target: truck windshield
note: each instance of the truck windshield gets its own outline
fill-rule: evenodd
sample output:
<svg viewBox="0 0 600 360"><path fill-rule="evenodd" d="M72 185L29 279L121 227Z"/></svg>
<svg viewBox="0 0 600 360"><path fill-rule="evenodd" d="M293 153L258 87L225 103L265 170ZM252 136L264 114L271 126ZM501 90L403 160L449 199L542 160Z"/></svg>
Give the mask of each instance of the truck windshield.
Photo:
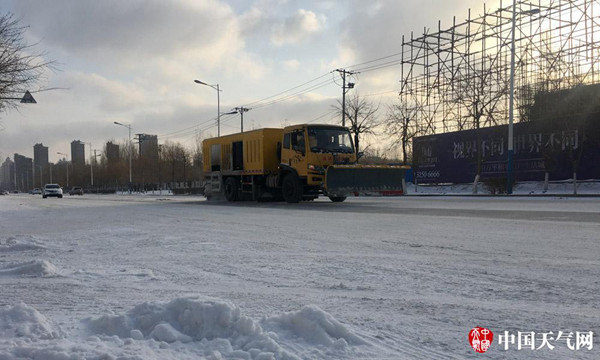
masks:
<svg viewBox="0 0 600 360"><path fill-rule="evenodd" d="M337 127L307 127L310 148L312 152L325 152L348 153L353 153L354 150L349 131L343 128Z"/></svg>

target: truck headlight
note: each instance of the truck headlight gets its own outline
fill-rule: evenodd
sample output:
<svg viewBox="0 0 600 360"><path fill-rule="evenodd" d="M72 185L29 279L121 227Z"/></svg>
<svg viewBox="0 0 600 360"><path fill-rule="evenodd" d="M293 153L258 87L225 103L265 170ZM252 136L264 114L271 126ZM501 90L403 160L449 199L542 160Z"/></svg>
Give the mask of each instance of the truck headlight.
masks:
<svg viewBox="0 0 600 360"><path fill-rule="evenodd" d="M325 171L323 167L319 165L309 164L308 165L308 170L314 171L320 173L324 173L324 171Z"/></svg>

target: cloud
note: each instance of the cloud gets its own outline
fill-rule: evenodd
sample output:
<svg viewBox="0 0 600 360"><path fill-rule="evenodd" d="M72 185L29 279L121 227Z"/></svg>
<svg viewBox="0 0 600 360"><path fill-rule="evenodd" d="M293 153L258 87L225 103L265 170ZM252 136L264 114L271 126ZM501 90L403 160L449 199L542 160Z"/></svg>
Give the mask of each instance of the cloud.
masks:
<svg viewBox="0 0 600 360"><path fill-rule="evenodd" d="M145 102L146 97L140 87L133 83L125 83L121 81L110 80L97 74L71 73L66 76L66 81L72 84L71 89L75 96L89 99L98 98L98 105L103 111L114 112L122 112L131 110L133 108L141 106Z"/></svg>
<svg viewBox="0 0 600 360"><path fill-rule="evenodd" d="M405 40L409 40L412 32L418 37L422 34L425 28L430 29L429 32L436 32L440 20L442 29L451 28L453 15L457 15L457 23L462 22L467 16L467 10L475 1L467 0L443 1L439 0L417 1L374 1L352 0L348 7L349 11L346 17L341 22L340 26L342 30L340 40L343 47L350 48L356 55L356 61L360 62L372 60L380 57L400 52L402 48L402 37L405 36Z"/></svg>
<svg viewBox="0 0 600 360"><path fill-rule="evenodd" d="M217 98L215 90L192 83L195 78L221 86L220 103L222 112L270 96L341 67L345 67L400 52L402 35L410 36L410 31L420 34L425 26L437 28L437 18L442 19L442 27L449 27L454 12L458 22L467 17L466 4L475 0L378 1L350 0L346 1L232 0L136 0L71 1L3 0L28 28L26 33L29 43L36 44L60 63L60 71L51 73L47 87L62 87L70 89L34 94L39 103L2 116L4 131L0 131L0 151L6 155L22 151L30 156L33 144L41 142L61 151L73 138L102 143L114 137L122 138L124 131L111 124L113 120L132 123L137 131L160 135L200 124L214 124ZM300 123L313 120L329 112L341 93L338 82L285 102L254 109L243 116L244 120L265 126L280 126L281 122ZM358 74L356 90L366 95L391 90L399 85L398 67ZM232 117L221 130L226 131L239 127L239 117ZM329 121L331 117L326 116L316 121Z"/></svg>
<svg viewBox="0 0 600 360"><path fill-rule="evenodd" d="M300 64L300 62L299 61L295 59L291 59L291 60L284 61L284 64L283 62L285 69L286 69L290 71L295 71L299 68Z"/></svg>
<svg viewBox="0 0 600 360"><path fill-rule="evenodd" d="M214 0L175 1L153 0L136 0L120 1L116 0L86 1L55 0L51 2L23 1L15 4L18 13L26 14L25 21L31 25L29 31L43 40L44 45L59 49L65 54L76 54L95 61L99 59L114 63L125 60L131 64L146 60L150 56L154 57L167 56L177 51L194 51L204 54L204 59L217 59L229 53L228 49L242 47L238 26L232 10L227 4Z"/></svg>
<svg viewBox="0 0 600 360"><path fill-rule="evenodd" d="M305 40L323 29L326 19L324 15L318 15L313 12L302 9L299 9L294 15L285 19L282 23L276 24L273 28L273 33L271 39L272 44L276 46L280 46L298 43Z"/></svg>

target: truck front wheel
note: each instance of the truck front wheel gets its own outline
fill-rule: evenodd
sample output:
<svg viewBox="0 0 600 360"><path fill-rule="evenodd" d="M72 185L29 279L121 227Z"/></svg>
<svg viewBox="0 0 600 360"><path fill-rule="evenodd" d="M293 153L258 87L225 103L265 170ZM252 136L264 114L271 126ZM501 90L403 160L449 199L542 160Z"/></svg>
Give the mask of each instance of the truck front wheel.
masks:
<svg viewBox="0 0 600 360"><path fill-rule="evenodd" d="M332 202L342 202L346 200L346 196L329 196L329 197Z"/></svg>
<svg viewBox="0 0 600 360"><path fill-rule="evenodd" d="M298 203L302 198L302 185L296 175L291 173L287 175L283 178L282 189L282 195L285 201L289 203Z"/></svg>
<svg viewBox="0 0 600 360"><path fill-rule="evenodd" d="M234 177L230 177L226 179L224 186L224 192L225 198L229 201L237 201L238 199L238 185L237 181Z"/></svg>

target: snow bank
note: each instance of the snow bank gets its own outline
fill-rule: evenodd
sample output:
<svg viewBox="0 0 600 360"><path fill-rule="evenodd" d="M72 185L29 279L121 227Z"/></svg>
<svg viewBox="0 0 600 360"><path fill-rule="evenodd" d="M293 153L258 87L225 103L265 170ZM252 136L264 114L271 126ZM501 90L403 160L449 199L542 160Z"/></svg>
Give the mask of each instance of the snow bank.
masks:
<svg viewBox="0 0 600 360"><path fill-rule="evenodd" d="M238 307L228 302L203 299L196 297L189 297L176 299L168 303L145 303L137 306L123 315L105 316L95 319L87 319L85 323L93 335L115 335L121 338L129 338L135 340L153 340L164 343L163 347L176 342L186 343L198 342L202 348L212 354L216 359L221 356L245 359L297 359L297 357L283 349L268 333L264 332L260 325L242 314Z"/></svg>
<svg viewBox="0 0 600 360"><path fill-rule="evenodd" d="M12 275L32 277L50 277L59 275L57 268L51 263L45 260L41 260L37 259L29 262L13 264L8 266L4 268L0 268L0 276L8 276Z"/></svg>
<svg viewBox="0 0 600 360"><path fill-rule="evenodd" d="M35 359L63 360L86 359L129 359L162 360L201 359L210 360L233 359L260 360L298 360L307 356L311 358L335 358L346 355L368 343L353 333L329 314L315 306L307 306L298 311L266 318L258 322L242 314L238 307L227 301L193 297L174 299L167 303L143 303L121 315L109 315L84 320L76 326L67 326L75 333L69 334L54 325L34 308L23 303L0 310L0 360Z"/></svg>
<svg viewBox="0 0 600 360"><path fill-rule="evenodd" d="M265 328L279 332L284 331L295 337L299 337L314 345L319 345L332 346L338 348L345 348L348 344L355 345L366 345L365 341L353 333L346 327L330 315L314 305L310 305L302 308L301 310L267 318L262 322Z"/></svg>
<svg viewBox="0 0 600 360"><path fill-rule="evenodd" d="M60 330L56 329L46 318L35 309L22 303L14 306L10 306L0 309L0 338L7 339L13 338L34 339L52 339L60 336Z"/></svg>
<svg viewBox="0 0 600 360"><path fill-rule="evenodd" d="M550 196L561 195L569 195L573 194L573 185L572 180L567 180L563 181L553 181L548 184L548 189L544 190L544 182L522 182L516 183L513 189L513 194L518 195L546 195ZM419 184L416 186L412 183L407 183L407 195L471 195L473 191L473 184ZM577 193L581 195L600 195L600 181L596 180L577 181ZM489 193L484 184L480 184L478 191L478 195L484 195Z"/></svg>

